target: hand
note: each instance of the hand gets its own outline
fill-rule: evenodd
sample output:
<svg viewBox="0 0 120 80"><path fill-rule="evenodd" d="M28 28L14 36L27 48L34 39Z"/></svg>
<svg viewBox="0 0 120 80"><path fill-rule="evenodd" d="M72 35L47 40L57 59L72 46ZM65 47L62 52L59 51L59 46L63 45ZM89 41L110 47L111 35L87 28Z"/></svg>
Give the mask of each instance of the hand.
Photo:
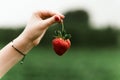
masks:
<svg viewBox="0 0 120 80"><path fill-rule="evenodd" d="M61 20L64 19L64 16L61 14L57 12L47 11L37 11L39 12L35 12L32 16L28 22L26 27L22 34L25 36L26 36L26 38L32 41L34 45L38 45L43 36L48 28L48 27L57 22L63 21ZM57 21L56 19L57 17Z"/></svg>

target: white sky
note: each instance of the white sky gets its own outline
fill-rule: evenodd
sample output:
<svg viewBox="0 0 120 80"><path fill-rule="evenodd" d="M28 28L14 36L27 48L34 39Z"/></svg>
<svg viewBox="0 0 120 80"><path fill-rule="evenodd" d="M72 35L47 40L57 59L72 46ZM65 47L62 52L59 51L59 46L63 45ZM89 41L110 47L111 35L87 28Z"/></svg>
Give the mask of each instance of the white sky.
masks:
<svg viewBox="0 0 120 80"><path fill-rule="evenodd" d="M31 15L34 11L44 9L57 11L62 13L71 10L80 9L84 9L88 11L90 15L91 23L98 26L110 25L114 25L120 27L120 0L0 0L0 25L15 25L26 24L27 20L29 19Z"/></svg>

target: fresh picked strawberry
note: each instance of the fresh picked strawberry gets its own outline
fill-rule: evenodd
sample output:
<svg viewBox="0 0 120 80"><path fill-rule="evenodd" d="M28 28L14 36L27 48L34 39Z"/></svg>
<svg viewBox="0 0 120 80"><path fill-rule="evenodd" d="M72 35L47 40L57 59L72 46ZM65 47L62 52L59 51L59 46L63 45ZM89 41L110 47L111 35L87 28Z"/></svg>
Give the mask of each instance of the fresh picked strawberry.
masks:
<svg viewBox="0 0 120 80"><path fill-rule="evenodd" d="M57 54L60 56L62 55L70 48L71 44L69 39L64 40L63 38L55 38L55 40L54 38L52 42L54 50L56 53Z"/></svg>
<svg viewBox="0 0 120 80"><path fill-rule="evenodd" d="M62 21L61 23L62 25L61 30L59 30L55 31L55 37L52 41L53 48L57 55L58 54L60 57L62 55L70 48L71 44L70 40L71 36L70 34L67 34L64 28L64 25Z"/></svg>

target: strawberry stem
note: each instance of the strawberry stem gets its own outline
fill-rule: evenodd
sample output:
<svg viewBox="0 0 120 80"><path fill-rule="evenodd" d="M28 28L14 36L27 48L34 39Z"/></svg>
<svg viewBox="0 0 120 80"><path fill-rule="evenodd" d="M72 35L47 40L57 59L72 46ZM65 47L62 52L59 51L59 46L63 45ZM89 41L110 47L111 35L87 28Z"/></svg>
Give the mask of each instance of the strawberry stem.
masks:
<svg viewBox="0 0 120 80"><path fill-rule="evenodd" d="M61 22L62 26L62 34L65 30L64 29L64 24L65 23Z"/></svg>
<svg viewBox="0 0 120 80"><path fill-rule="evenodd" d="M55 37L59 37L65 39L70 39L71 37L71 35L66 33L63 21L62 20L60 24L61 24L60 30L55 31Z"/></svg>

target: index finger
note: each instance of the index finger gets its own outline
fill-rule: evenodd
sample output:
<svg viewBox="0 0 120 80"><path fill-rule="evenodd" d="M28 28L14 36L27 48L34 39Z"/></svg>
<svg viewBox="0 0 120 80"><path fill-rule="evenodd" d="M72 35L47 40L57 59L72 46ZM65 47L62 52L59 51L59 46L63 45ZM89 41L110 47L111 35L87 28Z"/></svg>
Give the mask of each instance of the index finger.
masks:
<svg viewBox="0 0 120 80"><path fill-rule="evenodd" d="M35 12L35 15L39 17L39 18L46 19L55 15L59 15L59 16L62 20L64 17L64 15L60 14L62 13L50 11L46 10L43 10Z"/></svg>

